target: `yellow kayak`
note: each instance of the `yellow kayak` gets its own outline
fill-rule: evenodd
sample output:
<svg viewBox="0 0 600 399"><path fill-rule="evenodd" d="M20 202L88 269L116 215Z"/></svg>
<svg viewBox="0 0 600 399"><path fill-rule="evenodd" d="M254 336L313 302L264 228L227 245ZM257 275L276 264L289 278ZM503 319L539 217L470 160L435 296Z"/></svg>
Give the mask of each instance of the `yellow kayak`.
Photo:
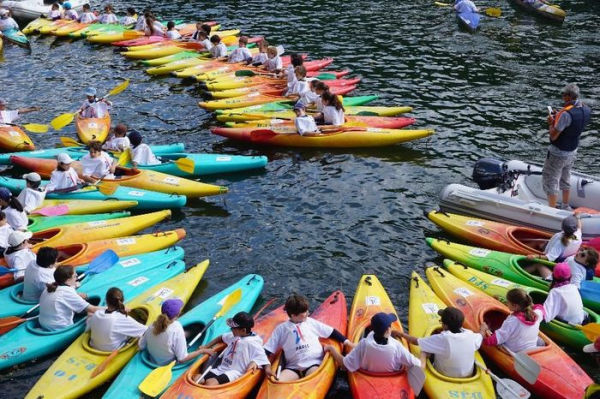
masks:
<svg viewBox="0 0 600 399"><path fill-rule="evenodd" d="M89 346L90 334L86 332L78 337L54 362L29 392L25 398L34 399L44 398L49 399L60 399L78 398L82 396L116 376L119 372L138 351L137 339L132 340L120 349L100 374L92 378L91 374L98 366L104 362L111 353L97 350ZM184 303L188 301L209 265L209 261L205 260L184 273L151 288L127 303L127 308L131 309L130 315L148 326L153 323L161 312L161 303L170 298L180 298Z"/></svg>
<svg viewBox="0 0 600 399"><path fill-rule="evenodd" d="M43 202L41 207L33 211L32 214L44 208L60 206L63 205L67 207L66 213L63 215L79 215L111 212L123 210L135 207L138 201L101 200L50 200L46 199Z"/></svg>
<svg viewBox="0 0 600 399"><path fill-rule="evenodd" d="M82 29L84 29L90 25L91 24L76 22L78 21L72 21L72 23L66 24L58 28L52 32L51 31L52 35L63 37L65 36L69 36L70 34Z"/></svg>
<svg viewBox="0 0 600 399"><path fill-rule="evenodd" d="M105 141L110 130L111 120L111 116L107 113L101 118L83 118L77 115L75 124L77 133L81 141L86 144L93 140L103 142Z"/></svg>
<svg viewBox="0 0 600 399"><path fill-rule="evenodd" d="M117 30L113 31L105 31L101 33L95 34L86 38L89 42L93 43L102 44L107 44L118 41L135 39L139 37L144 36L144 32L141 32L133 30Z"/></svg>
<svg viewBox="0 0 600 399"><path fill-rule="evenodd" d="M151 75L160 75L182 70L189 70L191 67L200 66L204 67L199 69L200 71L204 68L208 68L212 64L210 63L215 61L207 59L196 57L191 57L189 58L181 59L174 61L161 65L159 65L146 69L146 72Z"/></svg>
<svg viewBox="0 0 600 399"><path fill-rule="evenodd" d="M132 46L126 47L126 51L142 51L155 49L165 45L165 41L141 45L136 46ZM229 41L233 40L236 45L238 39L234 36L240 33L239 29L214 32L214 28L211 33L217 34L224 40ZM168 41L167 44L176 44L176 41ZM228 37L228 39L224 38ZM227 43L224 44L228 45Z"/></svg>
<svg viewBox="0 0 600 399"><path fill-rule="evenodd" d="M244 122L253 120L270 119L290 119L295 118L295 114L293 110L278 111L260 112L252 113L252 110L228 109L219 111L216 120L223 122ZM376 116L393 116L412 111L412 107L400 106L396 107L376 106L349 106L345 108L345 115Z"/></svg>
<svg viewBox="0 0 600 399"><path fill-rule="evenodd" d="M22 30L23 33L27 35L31 34L38 33L40 28L44 27L44 26L52 24L53 21L46 19L48 18L42 17L40 17L28 23Z"/></svg>
<svg viewBox="0 0 600 399"><path fill-rule="evenodd" d="M121 54L128 58L135 59L153 59L167 56L176 54L185 51L190 51L183 47L174 44L172 45L166 45L158 46L143 50L134 50L122 52Z"/></svg>
<svg viewBox="0 0 600 399"><path fill-rule="evenodd" d="M496 397L493 384L489 375L476 366L474 375L468 378L453 378L445 376L436 370L429 359L427 363L424 390L429 398L448 399L455 398L456 392L460 393L461 397L493 399ZM447 308L443 301L437 297L431 289L415 271L411 276L411 283L409 301L409 334L417 338L427 337L441 331L442 326L437 310ZM410 345L410 350L416 357L420 357L420 348L416 345ZM484 366L484 362L478 352L475 352L475 360Z"/></svg>
<svg viewBox="0 0 600 399"><path fill-rule="evenodd" d="M37 30L40 34L46 35L51 33L57 29L73 22L72 20L59 19L54 21L50 23L39 27Z"/></svg>

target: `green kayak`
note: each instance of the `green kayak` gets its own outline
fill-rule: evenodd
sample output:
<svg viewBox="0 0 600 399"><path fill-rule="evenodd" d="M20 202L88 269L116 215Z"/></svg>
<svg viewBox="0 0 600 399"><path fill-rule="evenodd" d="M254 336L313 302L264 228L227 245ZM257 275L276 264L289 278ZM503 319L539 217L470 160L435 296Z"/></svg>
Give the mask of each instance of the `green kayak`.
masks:
<svg viewBox="0 0 600 399"><path fill-rule="evenodd" d="M120 218L130 216L130 212L126 211L121 212L117 212L81 215L68 215L44 217L45 216L28 216L29 221L28 230L32 232L36 232L52 228L70 224L89 222L101 220Z"/></svg>
<svg viewBox="0 0 600 399"><path fill-rule="evenodd" d="M13 43L19 46L26 48L30 48L30 43L28 39L20 30L16 29L7 29L9 30L2 31L3 39L8 42Z"/></svg>
<svg viewBox="0 0 600 399"><path fill-rule="evenodd" d="M236 113L249 113L272 112L292 110L296 101L283 101L281 102L275 102L239 108L234 109ZM343 106L358 106L366 104L376 100L379 97L376 95L367 95L363 96L343 97ZM231 112L231 109L215 110L216 114L226 114Z"/></svg>
<svg viewBox="0 0 600 399"><path fill-rule="evenodd" d="M519 288L525 290L532 297L534 304L544 304L548 294L543 290L515 283L509 281L454 262L447 259L444 262L444 267L455 276L479 289L498 300L506 304L506 294L510 289ZM565 322L556 319L549 323L543 322L540 326L543 332L549 336L554 340L579 350L585 345L591 343L581 330ZM600 320L600 315L587 308L583 308L589 317L589 322L598 323Z"/></svg>

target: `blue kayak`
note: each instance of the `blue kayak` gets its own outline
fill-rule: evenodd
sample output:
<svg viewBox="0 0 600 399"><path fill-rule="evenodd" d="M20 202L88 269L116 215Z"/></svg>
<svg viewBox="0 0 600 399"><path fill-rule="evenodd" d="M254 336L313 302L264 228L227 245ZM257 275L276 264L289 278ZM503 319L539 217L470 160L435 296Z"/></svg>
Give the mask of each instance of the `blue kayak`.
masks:
<svg viewBox="0 0 600 399"><path fill-rule="evenodd" d="M194 351L201 345L231 330L226 324L226 320L241 311L249 312L253 306L263 288L264 282L261 276L254 274L249 274L239 281L194 307L179 318L185 330L191 333L190 341L213 317L221 308L222 301L230 293L239 288L242 290L242 299L236 304L224 315L215 321L202 338L197 341L188 351ZM150 372L159 366L150 359L147 351L137 352L134 357L121 372L104 395L102 399L136 399L142 397L142 393L138 390L138 386ZM168 387L191 366L195 359L183 364L178 363L173 367L171 380Z"/></svg>
<svg viewBox="0 0 600 399"><path fill-rule="evenodd" d="M2 31L3 39L8 42L10 42L22 47L26 48L30 48L30 43L28 39L20 30L16 29L10 29Z"/></svg>
<svg viewBox="0 0 600 399"><path fill-rule="evenodd" d="M481 17L479 13L471 12L463 12L461 13L457 13L457 18L459 25L463 27L470 32L475 32L478 28Z"/></svg>
<svg viewBox="0 0 600 399"><path fill-rule="evenodd" d="M85 277L79 289L88 295L88 301L105 307L105 293L111 287L116 286L122 289L126 299L129 300L143 293L149 288L177 275L185 270L185 264L182 260L184 253L183 249L179 248L175 251L169 251L163 250L136 256L141 262L133 267L124 259L109 269L99 274ZM57 352L66 347L85 331L85 315L80 315L75 320L74 324L64 329L52 332L42 329L36 319L25 322L3 335L0 344L0 369L5 369L12 366ZM10 288L15 290L18 285ZM28 303L27 310L32 306Z"/></svg>
<svg viewBox="0 0 600 399"><path fill-rule="evenodd" d="M100 192L96 186L87 186L75 191L66 193L49 193L46 198L50 199L73 200L109 200L132 201L137 201L138 205L132 209L143 210L156 210L180 208L184 206L187 200L185 196L162 193L130 187L119 186L115 192L108 196ZM25 181L22 179L17 179L0 176L0 186L5 187L15 194L20 193L25 187ZM48 181L42 181L42 186L46 185Z"/></svg>

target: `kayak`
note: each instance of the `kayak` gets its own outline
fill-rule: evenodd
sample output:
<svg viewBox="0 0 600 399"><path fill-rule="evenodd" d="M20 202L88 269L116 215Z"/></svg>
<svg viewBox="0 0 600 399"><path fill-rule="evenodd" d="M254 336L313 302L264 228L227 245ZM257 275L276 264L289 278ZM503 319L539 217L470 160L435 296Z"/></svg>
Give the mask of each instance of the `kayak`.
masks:
<svg viewBox="0 0 600 399"><path fill-rule="evenodd" d="M104 383L116 375L138 351L138 339L131 340L121 349L117 353L103 371L95 377L90 377L95 368L107 359L111 353L94 349L89 345L90 335L88 331L79 336L54 362L25 397L36 399L40 397L57 398L78 398ZM161 303L167 299L172 298L181 299L184 303L188 301L209 265L210 261L206 260L183 273L149 289L126 303L132 317L149 326L153 323L161 312Z"/></svg>
<svg viewBox="0 0 600 399"><path fill-rule="evenodd" d="M124 47L144 45L150 44L163 41L171 40L163 36L144 36L139 38L128 40L121 41L117 42L114 42L111 44L120 47ZM176 25L176 27L182 36L191 35L196 31L196 23L189 23L191 24ZM202 24L206 24L211 26L211 33L216 31L221 28L216 21L208 21L206 22L202 22Z"/></svg>
<svg viewBox="0 0 600 399"><path fill-rule="evenodd" d="M172 74L177 77L183 78L194 77L205 72L210 69L227 65L225 62L208 58L196 58L194 64L184 68L176 69ZM221 77L213 82L202 82L201 84L205 85L208 89L212 85L231 80L234 81L248 79L252 79L249 77L236 77L232 78L228 77ZM283 68L287 67L290 64L291 58L290 56L282 56L281 59ZM239 87L243 87L245 85L241 85L234 87L226 87L226 89ZM152 72L154 74L161 71ZM261 78L260 76L252 78Z"/></svg>
<svg viewBox="0 0 600 399"><path fill-rule="evenodd" d="M212 81L200 82L200 87L209 90L225 90L245 87L262 83L277 82L282 82L286 83L287 79L279 79L268 76L236 76L235 73L221 76ZM316 78L324 81L325 83L333 85L336 81L349 74L350 70L338 71L307 71L307 78ZM202 64L173 73L177 77L193 77L203 72L206 68ZM285 67L289 62L286 57L282 57L283 66ZM329 75L333 75L336 79L331 79Z"/></svg>
<svg viewBox="0 0 600 399"><path fill-rule="evenodd" d="M467 378L459 378L449 377L436 370L430 357L427 361L424 390L428 398L450 398L457 397L455 393L460 392L461 397L468 398L487 398L492 399L496 397L491 377L479 367L474 366L474 374ZM419 338L428 337L441 331L442 327L441 319L437 312L446 306L417 273L413 271L411 277L408 324L410 335ZM421 352L419 345L410 345L411 352L419 359ZM485 366L485 364L480 354L476 350L475 355L475 361Z"/></svg>
<svg viewBox="0 0 600 399"><path fill-rule="evenodd" d="M555 21L559 22L563 22L566 16L566 12L557 5L552 5L548 4L544 1L538 0L529 1L525 0L512 0L516 5L525 10L536 15Z"/></svg>
<svg viewBox="0 0 600 399"><path fill-rule="evenodd" d="M10 29L2 31L3 39L6 41L28 49L30 49L30 43L27 37L18 29Z"/></svg>
<svg viewBox="0 0 600 399"><path fill-rule="evenodd" d="M136 201L99 200L67 200L45 199L42 203L41 207L36 209L31 213L35 216L38 211L45 208L61 206L61 210L65 211L64 215L82 215L106 212L115 212L131 208L137 205ZM3 185L2 179L0 179L0 185Z"/></svg>
<svg viewBox="0 0 600 399"><path fill-rule="evenodd" d="M261 276L254 274L249 274L237 282L213 296L198 304L181 316L179 320L188 334L190 342L203 326L207 325L219 310L225 298L235 290L242 289L241 300L236 304L225 314L219 318L215 322L206 332L202 340L198 340L193 346L188 348L188 352L197 350L200 345L210 342L214 338L230 331L226 323L227 319L232 317L239 312L250 312L263 288L264 282ZM136 399L143 395L137 387L158 365L154 363L147 351L137 353L121 372L104 395L102 399ZM172 370L172 376L168 387L180 376L184 374L194 361L183 363L177 363Z"/></svg>
<svg viewBox="0 0 600 399"><path fill-rule="evenodd" d="M541 398L565 399L582 398L586 387L592 383L591 378L564 352L551 340L541 332L538 337L546 344L525 352L542 368L535 384L529 384L515 371L514 360L505 350L495 346L482 345L481 349L489 359L493 362L505 373ZM436 267L426 268L426 275L435 293L449 306L455 306L461 310L465 316L464 326L473 331L479 331L483 321L493 329L497 329L510 312L506 306L467 283L461 281L444 270Z"/></svg>
<svg viewBox="0 0 600 399"><path fill-rule="evenodd" d="M103 143L106 139L110 130L111 122L111 116L107 113L101 118L83 118L77 115L75 124L78 137L85 144L89 144L90 141L99 141Z"/></svg>
<svg viewBox="0 0 600 399"><path fill-rule="evenodd" d="M0 124L0 150L8 152L33 151L35 148L33 142L25 132L19 126L4 125Z"/></svg>
<svg viewBox="0 0 600 399"><path fill-rule="evenodd" d="M375 275L363 275L360 280L352 303L348 325L348 337L352 342L357 343L364 337L365 331L370 325L371 318L379 312L392 313L397 316L394 306L383 286ZM361 370L347 374L353 399L405 399L414 398L414 393L408 382L407 373L403 371L392 373L372 373ZM401 323L397 320L392 325L393 330L403 331ZM402 344L408 348L406 343L403 339Z"/></svg>
<svg viewBox="0 0 600 399"><path fill-rule="evenodd" d="M334 381L337 371L337 367L333 359L329 353L326 353L318 369L310 375L294 381L286 382L282 382L278 381L273 378L269 378L264 380L255 399L281 398L294 399L320 399L325 398ZM332 327L345 334L347 325L347 308L345 296L341 291L334 291L311 315L311 317ZM280 362L283 362L281 354L278 354L272 364L272 369L277 370ZM342 350L340 342L328 339L326 343L334 346L338 351Z"/></svg>
<svg viewBox="0 0 600 399"><path fill-rule="evenodd" d="M47 19L47 18L43 17L39 17L39 18L33 20L26 25L22 30L23 33L27 35L33 34L35 33L39 33L39 29L44 26L51 24L53 21Z"/></svg>
<svg viewBox="0 0 600 399"><path fill-rule="evenodd" d="M245 88L234 89L218 91L212 91L208 93L212 98L217 99L234 98L249 95L255 93L272 96L283 96L287 89L287 85L277 85L263 84L265 85L252 86ZM349 93L356 89L357 85L341 85L339 86L333 86L329 88L332 94L339 95L344 95Z"/></svg>
<svg viewBox="0 0 600 399"><path fill-rule="evenodd" d="M426 238L428 245L444 256L462 264L513 282L547 291L549 290L549 281L544 280L540 277L527 272L524 267L531 264L538 263L552 267L554 263L538 259L529 259L523 255L518 255L448 242L431 238ZM580 291L584 305L595 311L600 311L600 284L596 281L582 281Z"/></svg>
<svg viewBox="0 0 600 399"><path fill-rule="evenodd" d="M296 116L293 112L293 107L296 102L295 100L285 99L287 100L261 104L229 110L216 110L217 115L228 114L237 114L241 113L246 114L267 113L271 113L283 111L289 111L291 115ZM368 95L364 96L343 97L342 100L344 107L362 106L376 100L379 97L376 95ZM271 119L267 116L262 118L253 118L256 119ZM360 107L362 111L362 108L373 108L371 107ZM349 111L346 108L346 113Z"/></svg>
<svg viewBox="0 0 600 399"><path fill-rule="evenodd" d="M181 260L185 253L180 247L178 250L159 256L155 253L139 255L140 263L132 267L127 267L127 259L123 260L125 266L119 263L99 274L85 277L78 290L87 294L90 302L101 306L105 305L105 294L110 287L117 286L122 289L125 298L129 299L141 294L145 290L181 273L185 270L185 263ZM66 347L85 330L86 314L76 316L73 325L57 331L48 331L42 328L36 319L25 322L3 335L0 341L0 369L5 369L12 366L48 355L61 350Z"/></svg>
<svg viewBox="0 0 600 399"><path fill-rule="evenodd" d="M68 25L73 21L69 19L59 19L53 21L49 24L42 26L37 29L38 33L42 34L43 35L47 35L51 33L57 29L63 26Z"/></svg>
<svg viewBox="0 0 600 399"><path fill-rule="evenodd" d="M68 201L70 202L75 201L80 202L86 207L78 212L91 213L87 207L88 200L94 200L94 206L98 207L98 201L106 202L109 208L121 209L111 202L123 203L124 208L134 207L134 209L139 210L171 209L184 207L187 197L179 195L174 195L141 189L134 189L119 186L114 193L110 195L106 195L100 192L97 186L92 185L85 186L75 191L63 193L51 193L47 194L47 198L61 202ZM22 179L17 179L0 176L0 185L5 187L15 194L20 193L25 187L25 181ZM47 185L47 181L42 181L42 186ZM79 200L86 200L85 202Z"/></svg>
<svg viewBox="0 0 600 399"><path fill-rule="evenodd" d="M66 215L45 217L37 215L29 215L28 217L29 223L26 229L32 232L36 232L51 228L69 224L89 222L101 220L115 219L130 216L130 211L121 212L103 213L83 215Z"/></svg>
<svg viewBox="0 0 600 399"><path fill-rule="evenodd" d="M519 288L525 290L532 298L534 304L543 304L549 294L542 290L511 282L507 280L461 265L450 260L446 259L444 262L444 267L459 279L468 283L505 304L506 304L506 294L510 289ZM554 340L574 348L580 351L584 345L589 344L590 341L581 330L565 322L555 319L551 323L541 322L541 330ZM598 323L600 320L600 315L584 307L584 311L588 314L590 323Z"/></svg>
<svg viewBox="0 0 600 399"><path fill-rule="evenodd" d="M375 147L391 145L431 136L435 132L429 129L415 130L369 128L352 127L348 130L342 129L336 132L330 132L303 136L296 133L296 127L282 127L274 129L236 128L230 128L212 127L211 132L229 139L254 143L254 144L267 145L297 147L342 148Z"/></svg>
<svg viewBox="0 0 600 399"><path fill-rule="evenodd" d="M113 182L122 186L155 191L161 193L183 195L190 197L197 197L223 194L227 192L227 188L219 186L207 184L196 181L168 175L163 173L140 169L138 170L122 167L117 167L116 174L118 175L113 179L103 178L103 182ZM13 156L10 162L24 168L35 171L43 177L49 177L51 173L57 167L57 161L52 159L38 159ZM81 177L81 165L79 161L74 161L71 165L78 173Z"/></svg>
<svg viewBox="0 0 600 399"><path fill-rule="evenodd" d="M120 263L123 267L130 267L138 265L144 261L143 257L138 256L152 252L156 257L168 254L173 251L180 251L182 250L172 246L179 240L185 237L185 230L179 228L178 230L158 233L94 241L82 244L55 247L58 251L65 254L66 258L57 264L77 267L77 271L85 271L91 261L107 250L112 250L121 258ZM25 301L21 296L23 288L23 283L14 284L11 280L0 292L0 300L3 305L0 309L0 317L18 316L24 313L30 308L36 304L29 301ZM0 278L3 282L9 280L3 274Z"/></svg>
<svg viewBox="0 0 600 399"><path fill-rule="evenodd" d="M399 129L414 124L417 119L405 117L386 117L364 116L358 116L350 115L346 117L346 124L364 124L364 126L391 129ZM263 120L250 121L242 123L230 122L224 123L228 127L232 127L241 128L246 127L269 128L280 126L290 126L294 125L294 120L274 119L265 119ZM0 163L3 157L0 154Z"/></svg>
<svg viewBox="0 0 600 399"><path fill-rule="evenodd" d="M113 28L114 29L100 31L96 30L87 33L86 40L91 43L102 44L109 44L113 42L136 38L144 35L144 32L137 31L129 29Z"/></svg>
<svg viewBox="0 0 600 399"><path fill-rule="evenodd" d="M24 152L20 152L19 155L31 158L56 158L59 153L67 153L73 160L78 160L89 153L88 149L83 144L78 147L67 147L44 149ZM158 156L161 156L165 154L178 153L183 152L185 147L183 143L172 143L174 144L156 145L151 145L149 146L154 154ZM10 158L11 154L0 154L0 165L10 165ZM117 159L121 152L111 152Z"/></svg>
<svg viewBox="0 0 600 399"><path fill-rule="evenodd" d="M74 38L81 38L98 34L102 33L104 31L119 31L121 32L129 28L124 26L116 24L110 24L92 23L82 29L76 31L69 34L69 37ZM139 36L134 33L135 37Z"/></svg>
<svg viewBox="0 0 600 399"><path fill-rule="evenodd" d="M226 62L210 58L210 53L206 51L193 51L186 47L183 51L161 57L141 60L140 63L144 65L153 67L146 70L146 72L152 75L157 75L168 74L169 72L186 69L193 66L198 66L201 64L209 64L209 68L218 66L227 65ZM258 54L258 50L255 43L249 43L247 46L252 56ZM238 48L238 46L227 46L228 54ZM163 46L168 46L170 43L164 43ZM252 40L258 38L252 38Z"/></svg>
<svg viewBox="0 0 600 399"><path fill-rule="evenodd" d="M223 122L231 121L238 122L243 122L251 120L273 119L282 118L295 118L295 112L291 109L287 109L276 111L262 111L252 112L246 108L243 110L239 109L223 110L217 110L217 120ZM365 116L394 116L412 111L413 107L404 107L400 106L396 107L376 106L347 106L344 103L345 113L346 116L352 115Z"/></svg>
<svg viewBox="0 0 600 399"><path fill-rule="evenodd" d="M198 51L207 51L202 43L195 41L190 41L174 40L166 38L161 41L154 41L151 43L140 43L133 45L125 46L125 50L132 51L140 51L156 49L162 46L180 46L184 48L191 49ZM238 39L235 35L239 34L241 30L235 29L231 30L221 30L214 33L221 36L222 42L227 46L238 43ZM248 41L250 45L263 39L260 37L252 37ZM195 25L193 25L193 32L195 32Z"/></svg>
<svg viewBox="0 0 600 399"><path fill-rule="evenodd" d="M59 27L50 33L53 35L61 37L68 36L72 33L85 28L90 24L73 21L72 22Z"/></svg>
<svg viewBox="0 0 600 399"><path fill-rule="evenodd" d="M457 20L460 26L473 33L478 29L480 21L480 14L476 12L464 12L456 14Z"/></svg>
<svg viewBox="0 0 600 399"><path fill-rule="evenodd" d="M296 99L291 99L287 97L260 94L260 92L256 92L248 94L242 96L217 100L199 102L198 105L203 108L211 111L231 109L241 108L273 102L296 102ZM331 87L332 92L334 89L341 90L341 88ZM370 101L369 96L361 96L366 98L365 100ZM361 101L358 105L365 103ZM259 119L265 119L264 117Z"/></svg>
<svg viewBox="0 0 600 399"><path fill-rule="evenodd" d="M253 389L262 379L264 374L261 370L254 373L247 372L237 379L229 383L213 386L198 385L193 379L194 375L202 373L202 369L208 357L205 355L201 357L162 394L161 399L179 399L183 398L206 399L216 398L223 399L241 399L247 397ZM275 327L284 321L288 320L288 316L282 306L255 320L255 325L252 332L261 337L264 343L268 340ZM217 347L223 350L225 345L220 343Z"/></svg>

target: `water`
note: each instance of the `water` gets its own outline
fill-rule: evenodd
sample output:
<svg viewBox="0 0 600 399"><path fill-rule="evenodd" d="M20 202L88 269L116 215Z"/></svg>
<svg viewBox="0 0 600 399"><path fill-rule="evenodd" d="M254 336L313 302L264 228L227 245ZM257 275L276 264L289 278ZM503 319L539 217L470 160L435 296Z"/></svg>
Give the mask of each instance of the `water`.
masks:
<svg viewBox="0 0 600 399"><path fill-rule="evenodd" d="M292 291L302 292L316 305L334 289L343 288L350 302L361 273L375 273L381 278L403 321L407 320L408 278L412 269L422 270L427 261L441 261L422 239L428 234L441 234L421 213L436 207L438 191L447 183L468 181L474 161L485 155L543 163L546 144L546 106L560 107L560 89L566 82L577 81L587 102L594 108L600 87L599 3L581 0L560 2L569 14L561 26L525 14L504 2L485 5L502 7L502 18L482 18L480 31L474 35L459 31L453 13L426 1L412 2L357 1L271 2L251 1L164 2L154 10L165 19L217 20L226 28L240 27L248 35L264 35L271 43L284 45L287 51L308 51L313 58L335 57L334 69L349 68L364 79L355 95L378 93L380 105L414 105L418 128L436 128L435 137L384 149L331 151L260 148L231 143L209 133L211 117L195 105L202 98L197 88L170 77L150 78L139 66L114 53L111 48L44 37L32 39L33 54L7 46L0 68L1 96L8 98L13 106L41 105L44 111L22 118L28 122L48 122L52 117L80 106L85 86L94 85L103 94L124 78L132 79L129 89L114 99L113 121L122 121L144 133L147 143L185 142L189 151L268 156L270 161L265 171L206 180L231 188L227 196L195 201L160 228L186 227L189 237L182 243L189 265L210 257L211 266L193 304L249 273L261 273L266 281L263 298L283 298ZM1 397L22 397L55 358L0 374ZM597 156L599 121L594 119L581 142L576 170L598 175L600 170ZM40 148L58 143L58 133L31 136ZM345 398L350 395L344 378L339 377L330 397ZM575 353L578 362L593 376L600 376L592 359ZM60 134L75 136L72 126ZM115 1L118 11L130 5ZM133 3L140 10L146 5L141 2Z"/></svg>

